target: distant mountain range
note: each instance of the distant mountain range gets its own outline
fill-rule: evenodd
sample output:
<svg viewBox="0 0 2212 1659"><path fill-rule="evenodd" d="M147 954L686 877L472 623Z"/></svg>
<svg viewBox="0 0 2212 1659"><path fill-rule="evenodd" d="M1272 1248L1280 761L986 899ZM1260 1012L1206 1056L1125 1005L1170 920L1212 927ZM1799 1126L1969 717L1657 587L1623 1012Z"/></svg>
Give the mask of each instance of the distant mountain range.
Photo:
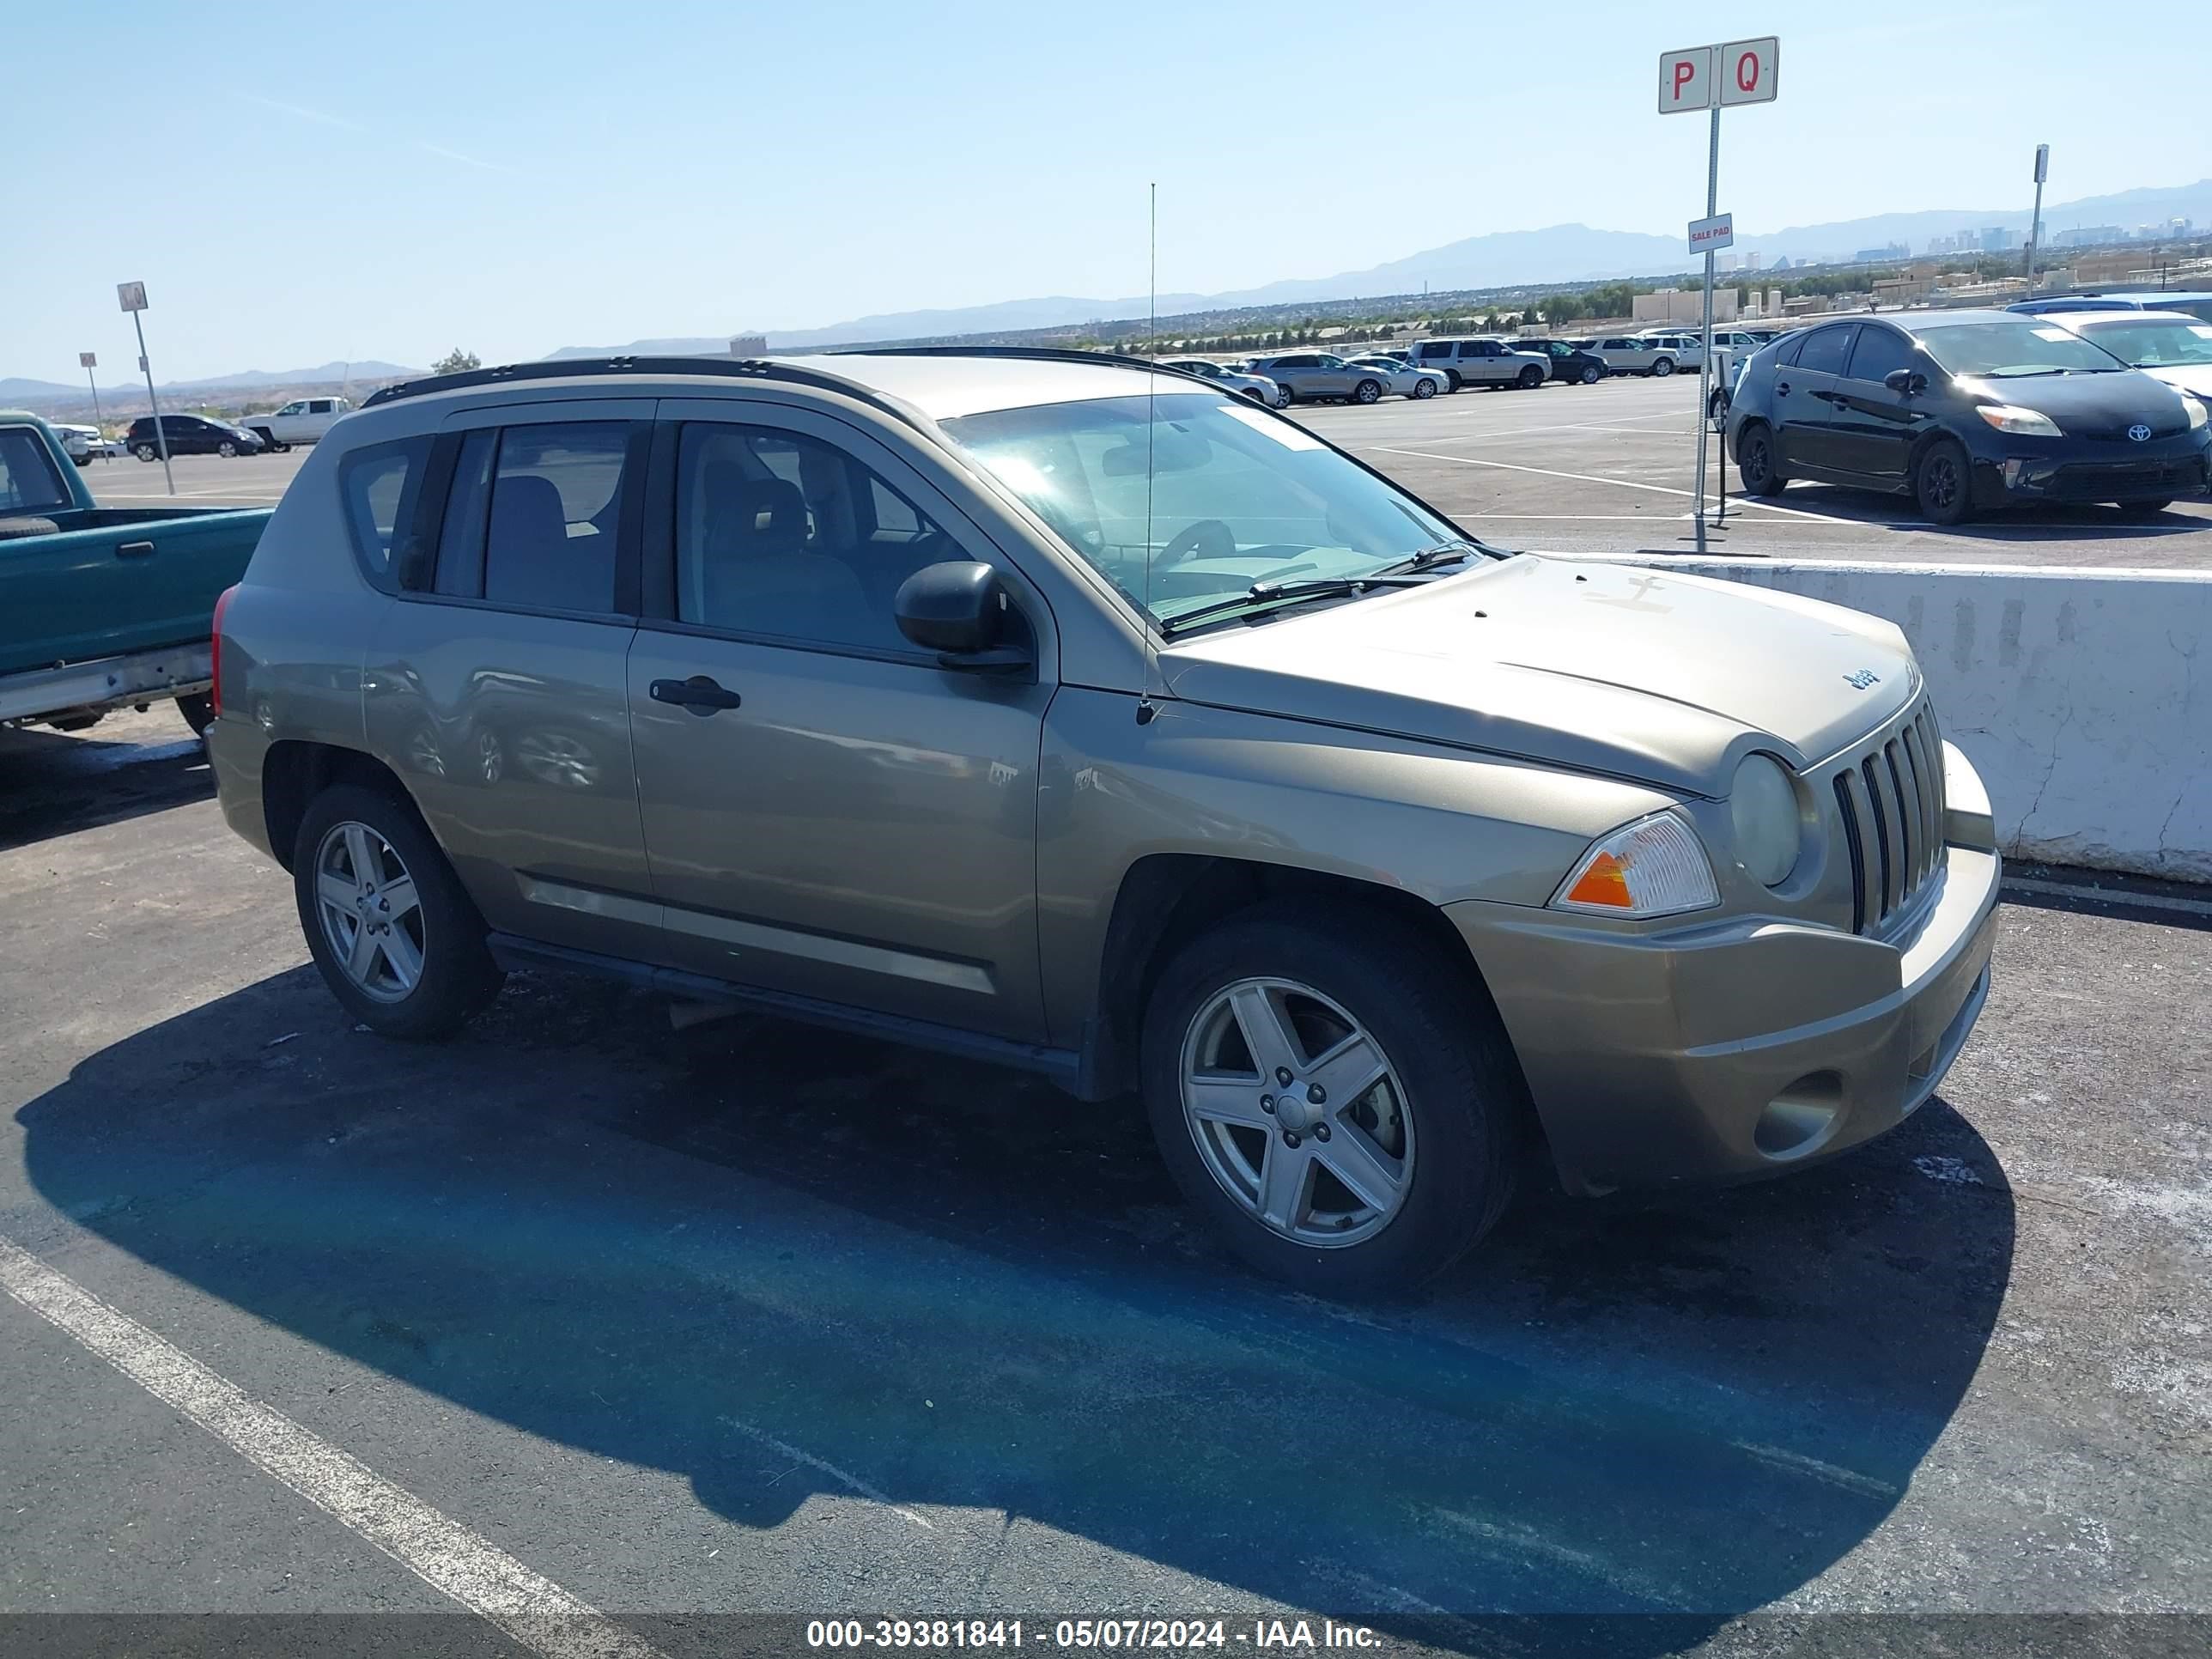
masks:
<svg viewBox="0 0 2212 1659"><path fill-rule="evenodd" d="M1322 277L1283 279L1256 288L1210 295L1162 293L1155 303L1161 317L1417 293L1425 288L1439 293L1661 276L1688 270L1690 258L1679 239L1565 223L1535 230L1491 231L1364 269ZM872 314L821 327L769 331L768 346L782 352L844 344L1009 333L1145 317L1149 302L1145 296L1098 299L1055 295L1014 300L969 307ZM1739 228L1737 248L1795 263L1848 261L1862 250L1901 242L1916 248L1953 231L1998 227L2024 234L2030 210L2017 206L1896 213L1757 233ZM2179 186L2141 188L2045 206L2045 221L2052 239L2075 227L2113 225L2122 228L2182 218L2212 226L2212 179ZM386 380L422 372L371 360L284 371L250 370L167 386L177 392L255 390ZM640 338L625 345L563 346L548 356L556 360L626 353L672 355L724 354L731 337ZM0 379L0 404L41 404L82 397L84 388L71 384Z"/></svg>

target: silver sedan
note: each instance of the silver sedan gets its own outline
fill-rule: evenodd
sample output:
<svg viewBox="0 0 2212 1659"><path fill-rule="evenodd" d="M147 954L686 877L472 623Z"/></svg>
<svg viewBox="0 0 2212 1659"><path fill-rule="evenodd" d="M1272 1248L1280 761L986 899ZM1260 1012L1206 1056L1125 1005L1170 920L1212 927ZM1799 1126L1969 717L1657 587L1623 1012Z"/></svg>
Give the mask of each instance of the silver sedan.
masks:
<svg viewBox="0 0 2212 1659"><path fill-rule="evenodd" d="M1392 393L1413 399L1428 399L1448 389L1446 378L1443 372L1416 368L1394 358L1381 356L1364 356L1351 360L1354 368L1379 371L1388 375L1388 390Z"/></svg>
<svg viewBox="0 0 2212 1659"><path fill-rule="evenodd" d="M1160 361L1160 366L1203 376L1266 407L1281 408L1289 401L1282 387L1267 376L1238 372L1211 360L1184 357Z"/></svg>

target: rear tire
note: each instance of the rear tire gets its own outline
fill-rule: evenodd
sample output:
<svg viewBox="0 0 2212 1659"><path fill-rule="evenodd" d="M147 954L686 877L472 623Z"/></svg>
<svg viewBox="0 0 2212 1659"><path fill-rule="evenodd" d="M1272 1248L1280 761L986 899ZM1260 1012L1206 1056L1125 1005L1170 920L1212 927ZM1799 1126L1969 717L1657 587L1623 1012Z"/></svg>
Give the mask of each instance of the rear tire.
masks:
<svg viewBox="0 0 2212 1659"><path fill-rule="evenodd" d="M1923 453L1913 474L1913 494L1921 514L1931 522L1946 528L1960 524L1972 516L1970 463L1964 448L1954 441L1945 438L1932 444Z"/></svg>
<svg viewBox="0 0 2212 1659"><path fill-rule="evenodd" d="M151 462L157 459L157 452L155 447L150 444L142 443L134 447L132 453L142 462Z"/></svg>
<svg viewBox="0 0 2212 1659"><path fill-rule="evenodd" d="M343 783L325 791L308 806L295 840L292 861L297 910L311 951L330 991L356 1020L389 1037L421 1040L449 1036L495 997L504 977L485 946L485 924L411 804L380 790ZM350 884L356 896L349 902L333 902ZM356 951L363 928L371 931L366 945ZM396 907L390 896L407 885Z"/></svg>
<svg viewBox="0 0 2212 1659"><path fill-rule="evenodd" d="M1310 902L1274 902L1234 916L1191 943L1167 968L1152 994L1142 1030L1141 1085L1155 1135L1178 1185L1236 1255L1257 1270L1320 1296L1352 1298L1405 1295L1443 1271L1480 1242L1506 1208L1516 1182L1521 1133L1529 1116L1526 1087L1509 1042L1466 963L1452 962L1426 938L1390 918L1328 922ZM1233 987L1259 1003L1303 1052L1283 1054L1297 1069L1274 1114L1257 1104L1263 1088L1278 1088L1243 1040L1246 1014L1231 1001ZM1346 1027L1364 1038L1383 1074L1368 1087L1349 1080L1336 1098L1313 1102L1307 1078L1322 1073ZM1282 1225L1261 1218L1270 1159L1286 1172L1307 1170L1281 1207ZM1243 1113L1249 1085L1252 1120L1211 1124L1187 1107L1186 1079L1194 1097ZM1335 1174L1339 1167L1356 1171L1389 1207L1364 1203ZM1338 1231L1354 1237L1350 1244L1327 1242Z"/></svg>
<svg viewBox="0 0 2212 1659"><path fill-rule="evenodd" d="M1737 435L1735 445L1741 483L1747 495L1770 496L1779 495L1788 481L1779 471L1771 429L1761 421L1748 422Z"/></svg>

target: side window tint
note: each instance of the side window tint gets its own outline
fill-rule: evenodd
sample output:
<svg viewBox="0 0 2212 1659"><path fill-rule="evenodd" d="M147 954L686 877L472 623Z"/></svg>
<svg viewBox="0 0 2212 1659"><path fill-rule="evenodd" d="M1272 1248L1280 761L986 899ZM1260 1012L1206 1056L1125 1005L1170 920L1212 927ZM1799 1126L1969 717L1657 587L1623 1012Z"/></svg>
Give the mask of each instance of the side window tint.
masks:
<svg viewBox="0 0 2212 1659"><path fill-rule="evenodd" d="M1899 368L1910 369L1914 367L1912 347L1907 341L1886 327L1862 326L1850 361L1849 377L1855 380L1879 383L1890 373Z"/></svg>
<svg viewBox="0 0 2212 1659"><path fill-rule="evenodd" d="M1856 325L1826 327L1814 331L1808 337L1799 355L1797 367L1808 373L1842 373L1856 330Z"/></svg>
<svg viewBox="0 0 2212 1659"><path fill-rule="evenodd" d="M905 653L915 650L896 627L893 601L902 582L923 566L965 556L957 544L898 492L854 458L811 436L766 428L704 422L684 425L678 447L676 547L678 618L726 630L817 645Z"/></svg>
<svg viewBox="0 0 2212 1659"><path fill-rule="evenodd" d="M40 512L74 506L74 501L58 474L41 435L27 426L0 428L0 512Z"/></svg>
<svg viewBox="0 0 2212 1659"><path fill-rule="evenodd" d="M618 421L508 427L501 436L486 523L483 588L487 601L535 609L604 613L612 610L628 425Z"/></svg>
<svg viewBox="0 0 2212 1659"><path fill-rule="evenodd" d="M411 516L432 441L427 435L356 450L345 456L338 468L339 486L349 532L363 569L378 586L389 587L392 580L392 556L401 527Z"/></svg>

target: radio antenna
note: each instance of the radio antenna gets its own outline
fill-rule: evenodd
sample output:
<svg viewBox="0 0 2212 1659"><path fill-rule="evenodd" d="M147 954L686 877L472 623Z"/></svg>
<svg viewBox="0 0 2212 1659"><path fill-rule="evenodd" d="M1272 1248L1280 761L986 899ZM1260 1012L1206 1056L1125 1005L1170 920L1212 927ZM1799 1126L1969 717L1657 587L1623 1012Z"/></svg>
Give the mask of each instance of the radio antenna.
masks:
<svg viewBox="0 0 2212 1659"><path fill-rule="evenodd" d="M1147 456L1144 599L1146 652L1145 680L1136 712L1139 725L1149 724L1157 713L1150 695L1158 678L1157 621L1150 608L1150 587L1154 551L1153 514L1156 368L1148 357L1146 371L1146 444ZM1149 183L1149 243L1147 347L1157 352L1157 180Z"/></svg>

